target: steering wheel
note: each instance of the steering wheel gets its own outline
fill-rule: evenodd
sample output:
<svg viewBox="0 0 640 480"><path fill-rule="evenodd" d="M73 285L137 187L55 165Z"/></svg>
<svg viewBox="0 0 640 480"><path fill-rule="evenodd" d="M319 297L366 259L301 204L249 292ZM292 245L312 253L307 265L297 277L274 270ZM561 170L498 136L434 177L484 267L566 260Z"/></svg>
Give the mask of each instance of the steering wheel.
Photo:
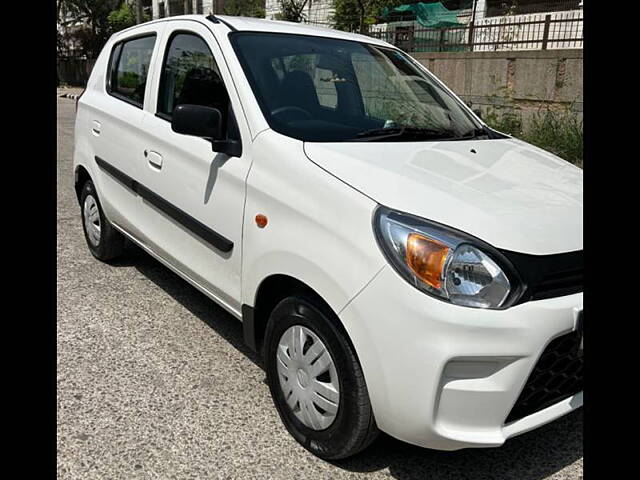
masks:
<svg viewBox="0 0 640 480"><path fill-rule="evenodd" d="M312 114L306 110L302 108L295 106L285 106L274 109L271 113L274 117L282 114L286 112L295 112L299 113L303 115L308 119L312 119Z"/></svg>

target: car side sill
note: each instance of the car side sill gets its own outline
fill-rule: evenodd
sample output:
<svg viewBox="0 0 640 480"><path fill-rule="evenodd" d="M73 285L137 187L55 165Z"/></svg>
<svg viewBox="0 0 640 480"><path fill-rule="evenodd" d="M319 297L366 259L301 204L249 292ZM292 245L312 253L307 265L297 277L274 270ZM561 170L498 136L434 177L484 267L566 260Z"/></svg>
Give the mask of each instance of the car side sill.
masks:
<svg viewBox="0 0 640 480"><path fill-rule="evenodd" d="M193 279L188 275L158 254L149 247L143 242L120 226L113 222L111 222L114 228L123 234L127 238L146 252L201 292L222 307L227 311L238 319L242 321L242 316L241 312L234 308L216 295Z"/></svg>

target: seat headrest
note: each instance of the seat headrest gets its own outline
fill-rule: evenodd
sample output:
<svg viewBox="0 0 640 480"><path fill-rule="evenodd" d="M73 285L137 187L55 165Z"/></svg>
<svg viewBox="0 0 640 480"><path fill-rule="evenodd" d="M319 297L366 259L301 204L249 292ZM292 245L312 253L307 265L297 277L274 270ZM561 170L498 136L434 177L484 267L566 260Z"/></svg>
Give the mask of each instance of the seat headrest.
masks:
<svg viewBox="0 0 640 480"><path fill-rule="evenodd" d="M281 89L282 93L282 105L294 105L309 111L313 111L319 107L319 101L314 83L311 77L307 72L299 70L293 70L285 75L282 81Z"/></svg>
<svg viewBox="0 0 640 480"><path fill-rule="evenodd" d="M228 96L222 80L216 71L210 68L204 67L196 67L189 70L186 74L177 104L192 104L208 106L218 108L222 106L226 106L228 102Z"/></svg>

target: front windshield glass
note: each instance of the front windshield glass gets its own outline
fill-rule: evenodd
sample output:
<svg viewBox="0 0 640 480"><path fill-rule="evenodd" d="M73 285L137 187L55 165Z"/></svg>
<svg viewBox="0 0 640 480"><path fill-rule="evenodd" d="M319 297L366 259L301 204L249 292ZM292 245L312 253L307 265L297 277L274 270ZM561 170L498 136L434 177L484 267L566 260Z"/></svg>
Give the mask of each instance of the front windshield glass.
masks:
<svg viewBox="0 0 640 480"><path fill-rule="evenodd" d="M231 35L232 43L268 123L275 131L304 141L323 142L354 141L420 141L475 138L487 136L480 124L473 120L460 104L433 79L413 64L405 54L397 50L354 41L348 41L322 37L272 33L238 32Z"/></svg>

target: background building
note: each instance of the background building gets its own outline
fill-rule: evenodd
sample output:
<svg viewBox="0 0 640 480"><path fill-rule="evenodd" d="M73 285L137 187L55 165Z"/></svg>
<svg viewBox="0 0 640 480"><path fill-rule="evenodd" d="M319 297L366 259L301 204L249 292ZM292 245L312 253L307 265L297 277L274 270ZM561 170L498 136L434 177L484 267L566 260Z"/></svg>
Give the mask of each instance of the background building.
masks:
<svg viewBox="0 0 640 480"><path fill-rule="evenodd" d="M308 0L303 11L304 19L304 23L306 23L323 26L330 26L331 22L331 18L334 12L333 0ZM265 5L265 18L273 20L277 14L281 12L280 0L266 0Z"/></svg>
<svg viewBox="0 0 640 480"><path fill-rule="evenodd" d="M225 0L152 0L152 19L162 18L170 16L189 14L222 14L224 10Z"/></svg>

